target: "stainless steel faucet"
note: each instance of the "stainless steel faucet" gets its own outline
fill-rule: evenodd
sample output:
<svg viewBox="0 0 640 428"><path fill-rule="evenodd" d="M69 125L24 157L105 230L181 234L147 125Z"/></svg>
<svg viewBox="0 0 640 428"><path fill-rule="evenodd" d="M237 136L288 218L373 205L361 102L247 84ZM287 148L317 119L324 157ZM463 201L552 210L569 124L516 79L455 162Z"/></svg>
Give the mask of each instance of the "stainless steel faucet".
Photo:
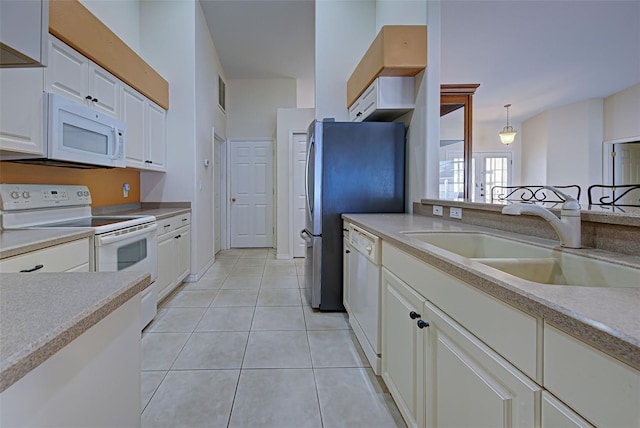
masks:
<svg viewBox="0 0 640 428"><path fill-rule="evenodd" d="M561 217L559 218L547 209L539 205L524 203L516 203L505 206L502 210L502 214L513 215L529 214L539 216L546 220L557 233L561 242L561 246L569 248L581 248L581 229L580 206L577 200L571 196L566 194L552 186L543 186L553 191L562 197L565 201L561 208Z"/></svg>

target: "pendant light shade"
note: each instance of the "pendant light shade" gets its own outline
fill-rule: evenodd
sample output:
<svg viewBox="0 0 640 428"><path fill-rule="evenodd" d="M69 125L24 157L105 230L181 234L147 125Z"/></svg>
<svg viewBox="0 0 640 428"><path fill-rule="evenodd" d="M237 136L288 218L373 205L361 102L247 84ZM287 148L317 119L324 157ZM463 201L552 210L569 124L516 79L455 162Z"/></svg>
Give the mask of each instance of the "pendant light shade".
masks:
<svg viewBox="0 0 640 428"><path fill-rule="evenodd" d="M509 126L509 108L512 104L507 104L503 107L505 107L507 111L507 123L506 125L499 134L502 144L508 145L514 142L517 132L512 128L514 127Z"/></svg>

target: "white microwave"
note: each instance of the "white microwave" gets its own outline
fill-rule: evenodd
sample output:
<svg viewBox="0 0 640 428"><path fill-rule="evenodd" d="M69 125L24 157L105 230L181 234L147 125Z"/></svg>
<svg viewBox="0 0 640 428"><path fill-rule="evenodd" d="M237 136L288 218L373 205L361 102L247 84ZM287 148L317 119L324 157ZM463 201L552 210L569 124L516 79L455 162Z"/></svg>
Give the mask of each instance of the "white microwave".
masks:
<svg viewBox="0 0 640 428"><path fill-rule="evenodd" d="M44 93L45 152L49 160L102 166L107 167L125 167L126 162L125 155L125 123L115 118L82 105L56 94Z"/></svg>

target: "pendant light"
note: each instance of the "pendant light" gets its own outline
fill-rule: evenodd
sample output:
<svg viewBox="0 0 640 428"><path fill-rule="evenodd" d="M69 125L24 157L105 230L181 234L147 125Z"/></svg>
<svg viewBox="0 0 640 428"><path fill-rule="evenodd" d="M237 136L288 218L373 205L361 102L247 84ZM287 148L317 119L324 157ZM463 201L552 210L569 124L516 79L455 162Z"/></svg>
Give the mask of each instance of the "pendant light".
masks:
<svg viewBox="0 0 640 428"><path fill-rule="evenodd" d="M509 126L509 108L512 104L507 104L503 107L505 107L507 111L507 123L506 125L499 134L502 144L508 145L514 142L515 138L517 132L512 128L514 127Z"/></svg>

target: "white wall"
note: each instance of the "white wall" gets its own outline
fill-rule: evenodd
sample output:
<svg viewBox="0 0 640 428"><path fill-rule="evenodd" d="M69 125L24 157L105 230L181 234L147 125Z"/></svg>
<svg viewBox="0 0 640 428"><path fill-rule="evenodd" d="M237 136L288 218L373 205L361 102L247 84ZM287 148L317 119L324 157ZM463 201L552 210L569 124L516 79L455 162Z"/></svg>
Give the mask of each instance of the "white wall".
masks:
<svg viewBox="0 0 640 428"><path fill-rule="evenodd" d="M346 105L346 84L349 77L376 36L375 27L376 18L375 11L375 1L371 0L356 1L342 0L316 0L315 27L315 103L316 119L334 118L338 121L348 121L348 111Z"/></svg>
<svg viewBox="0 0 640 428"><path fill-rule="evenodd" d="M522 184L533 185L549 184L554 185L580 185L583 190L582 199L586 198L586 191L589 185L600 182L602 177L603 100L599 98L579 102L549 110L523 122L521 139L522 149Z"/></svg>
<svg viewBox="0 0 640 428"><path fill-rule="evenodd" d="M289 184L293 178L289 165L292 154L290 149L289 134L290 130L301 130L305 131L309 125L314 119L315 115L314 109L308 108L295 108L293 109L277 109L277 116L276 179L276 205L277 209L276 216L276 253L281 258L286 256L291 257L292 250L289 246L290 236L290 199Z"/></svg>
<svg viewBox="0 0 640 428"><path fill-rule="evenodd" d="M297 79L297 85L296 92L297 100L296 104L297 108L314 108L315 104L315 78L309 79Z"/></svg>
<svg viewBox="0 0 640 428"><path fill-rule="evenodd" d="M296 94L296 79L229 79L227 83L227 113L228 117L227 126L227 138L276 138L277 108L295 108L297 103Z"/></svg>
<svg viewBox="0 0 640 428"><path fill-rule="evenodd" d="M225 76L199 2L196 2L195 19L195 110L196 114L195 135L195 145L196 149L193 167L195 181L195 196L192 208L192 223L195 223L197 233L192 234L193 250L191 256L193 261L192 266L198 270L191 273L202 273L203 269L208 268L214 257L214 214L213 203L214 189L213 130L224 139L226 133L226 116L218 104L218 77L219 73L225 81ZM209 160L209 166L205 168L204 161Z"/></svg>
<svg viewBox="0 0 640 428"><path fill-rule="evenodd" d="M622 139L631 141L636 140L640 140L640 83L604 98L604 140L609 141Z"/></svg>
<svg viewBox="0 0 640 428"><path fill-rule="evenodd" d="M213 161L211 133L213 127L224 133L225 117L217 108L217 77L219 72L224 75L206 25L199 2L192 0L170 1L157 1L143 0L140 4L140 44L142 55L169 83L170 108L167 113L167 173L141 172L141 197L142 201L191 202L192 211L191 275L200 275L213 261L213 235L211 165L207 170L203 165L204 158Z"/></svg>
<svg viewBox="0 0 640 428"><path fill-rule="evenodd" d="M427 14L427 1L409 0L376 0L376 35L384 25L425 25L425 21Z"/></svg>
<svg viewBox="0 0 640 428"><path fill-rule="evenodd" d="M140 33L139 29L140 15L140 4L139 0L121 0L117 1L109 0L79 0L83 5L101 21L107 26L132 49L140 55Z"/></svg>
<svg viewBox="0 0 640 428"><path fill-rule="evenodd" d="M602 145L603 127L602 123L603 111L603 99L599 98L582 101L551 110L549 118L547 157L547 184L568 185L575 184L580 185L583 190L582 199L586 201L586 192L589 185L601 182L602 172Z"/></svg>
<svg viewBox="0 0 640 428"><path fill-rule="evenodd" d="M533 185L543 185L547 184L547 163L548 129L549 115L547 111L537 115L532 118L522 122L519 135L521 146L522 167L520 184L515 182L512 184Z"/></svg>

